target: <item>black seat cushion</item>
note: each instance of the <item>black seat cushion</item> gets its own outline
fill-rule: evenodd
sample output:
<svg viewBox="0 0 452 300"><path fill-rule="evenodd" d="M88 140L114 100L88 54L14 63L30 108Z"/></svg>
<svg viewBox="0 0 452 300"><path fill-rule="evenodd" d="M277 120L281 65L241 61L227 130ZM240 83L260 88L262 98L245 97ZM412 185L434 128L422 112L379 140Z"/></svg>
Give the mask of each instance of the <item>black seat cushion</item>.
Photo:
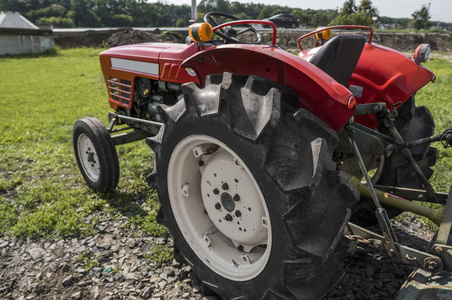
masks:
<svg viewBox="0 0 452 300"><path fill-rule="evenodd" d="M342 85L347 86L349 81L358 61L364 47L366 39L363 35L357 34L359 35L340 35L333 38L324 44L320 50L312 56L310 62L324 71Z"/></svg>

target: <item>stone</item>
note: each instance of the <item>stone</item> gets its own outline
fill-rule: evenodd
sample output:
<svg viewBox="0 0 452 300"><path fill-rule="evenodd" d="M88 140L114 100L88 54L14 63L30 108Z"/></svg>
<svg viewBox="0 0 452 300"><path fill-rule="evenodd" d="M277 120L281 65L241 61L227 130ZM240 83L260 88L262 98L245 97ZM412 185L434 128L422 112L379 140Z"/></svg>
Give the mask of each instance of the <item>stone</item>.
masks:
<svg viewBox="0 0 452 300"><path fill-rule="evenodd" d="M137 279L136 275L133 273L127 273L125 277L127 281L136 281Z"/></svg>
<svg viewBox="0 0 452 300"><path fill-rule="evenodd" d="M168 283L164 280L162 280L162 281L158 283L158 285L161 290L164 289L167 284Z"/></svg>
<svg viewBox="0 0 452 300"><path fill-rule="evenodd" d="M86 249L86 247L85 246L82 246L78 247L75 251L75 253L79 254L85 251Z"/></svg>
<svg viewBox="0 0 452 300"><path fill-rule="evenodd" d="M63 282L61 282L64 287L67 287L72 285L73 283L73 277L74 276L70 275L66 277L61 281Z"/></svg>
<svg viewBox="0 0 452 300"><path fill-rule="evenodd" d="M116 273L114 277L116 281L120 282L124 282L126 279L126 278L123 274L119 273Z"/></svg>
<svg viewBox="0 0 452 300"><path fill-rule="evenodd" d="M89 275L95 276L93 277L100 278L101 276L102 270L103 269L99 267L95 267L91 269L89 273L91 274Z"/></svg>
<svg viewBox="0 0 452 300"><path fill-rule="evenodd" d="M61 269L63 273L65 273L69 271L71 267L67 264L64 264Z"/></svg>
<svg viewBox="0 0 452 300"><path fill-rule="evenodd" d="M76 292L71 295L71 299L76 300L82 299L82 296L80 291Z"/></svg>
<svg viewBox="0 0 452 300"><path fill-rule="evenodd" d="M99 288L100 287L96 286L91 290L91 292L93 295L93 299L95 300L99 298Z"/></svg>
<svg viewBox="0 0 452 300"><path fill-rule="evenodd" d="M141 295L142 298L145 299L149 299L152 295L153 291L152 287L147 287L143 293Z"/></svg>
<svg viewBox="0 0 452 300"><path fill-rule="evenodd" d="M10 253L10 249L9 247L5 247L1 252L1 256L3 257L7 257Z"/></svg>
<svg viewBox="0 0 452 300"><path fill-rule="evenodd" d="M96 243L96 245L99 249L103 249L108 250L110 249L111 245L110 243Z"/></svg>
<svg viewBox="0 0 452 300"><path fill-rule="evenodd" d="M28 252L32 258L33 260L37 260L37 259L41 258L44 252L44 249L37 247L39 248L34 248L29 250Z"/></svg>

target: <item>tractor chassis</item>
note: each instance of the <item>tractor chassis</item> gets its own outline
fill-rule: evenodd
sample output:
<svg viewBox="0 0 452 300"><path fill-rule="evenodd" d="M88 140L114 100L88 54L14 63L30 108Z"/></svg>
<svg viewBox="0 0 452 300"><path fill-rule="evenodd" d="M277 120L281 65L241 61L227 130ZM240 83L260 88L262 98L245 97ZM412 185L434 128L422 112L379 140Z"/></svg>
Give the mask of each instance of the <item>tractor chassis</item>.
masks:
<svg viewBox="0 0 452 300"><path fill-rule="evenodd" d="M120 145L144 139L152 135L153 132L157 132L163 124L162 123L138 118L121 115L111 112L108 113L109 124L107 128L108 132L110 132L112 140L115 145ZM126 123L130 125L124 128L114 129L114 126L117 125ZM143 130L138 128L143 126L147 126L145 127L150 128L151 134Z"/></svg>

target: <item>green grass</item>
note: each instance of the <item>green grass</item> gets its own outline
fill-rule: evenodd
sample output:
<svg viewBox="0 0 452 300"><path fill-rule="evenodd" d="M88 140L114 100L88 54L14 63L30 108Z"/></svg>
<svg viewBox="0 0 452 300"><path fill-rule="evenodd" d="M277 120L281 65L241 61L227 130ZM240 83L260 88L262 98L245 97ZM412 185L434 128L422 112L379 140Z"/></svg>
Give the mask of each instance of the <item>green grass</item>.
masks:
<svg viewBox="0 0 452 300"><path fill-rule="evenodd" d="M150 192L144 177L151 171L153 154L144 141L117 147L120 159L121 177L118 189L109 194L97 194L87 188L77 167L72 147L72 127L76 120L87 116L97 117L107 125L107 113L109 109L105 86L98 59L101 49L84 48L58 51L43 56L25 56L0 58L0 130L1 134L0 139L0 235L14 235L20 237L47 237L51 236L64 237L72 235L92 235L96 224L102 218L92 218L89 222L85 222L86 217L99 211L108 212L110 216L126 216L134 219L134 227L145 227L144 233L160 235L167 235L168 231L154 221L158 206L154 190ZM153 209L149 215L142 207L149 207Z"/></svg>
<svg viewBox="0 0 452 300"><path fill-rule="evenodd" d="M118 187L114 192L103 194L96 193L87 188L77 167L72 147L72 127L76 120L88 116L98 118L106 124L109 108L105 86L98 59L101 49L84 48L58 51L45 55L0 58L0 133L0 222L0 235L14 235L22 238L57 237L92 235L96 229L95 225L107 216L119 219L125 216L129 219L124 229L155 236L167 236L169 230L155 223L158 205L156 192L149 189L144 177L151 172L153 153L143 141L117 147L120 160L121 175ZM452 100L452 63L444 59L434 59L425 65L437 74L436 84L429 84L417 94L417 104L428 106L435 118L437 127L436 133L441 132L452 124ZM448 191L452 174L452 150L442 148L439 144L440 158L434 168L433 185L440 191ZM158 260L166 261L168 250L162 249L154 253Z"/></svg>

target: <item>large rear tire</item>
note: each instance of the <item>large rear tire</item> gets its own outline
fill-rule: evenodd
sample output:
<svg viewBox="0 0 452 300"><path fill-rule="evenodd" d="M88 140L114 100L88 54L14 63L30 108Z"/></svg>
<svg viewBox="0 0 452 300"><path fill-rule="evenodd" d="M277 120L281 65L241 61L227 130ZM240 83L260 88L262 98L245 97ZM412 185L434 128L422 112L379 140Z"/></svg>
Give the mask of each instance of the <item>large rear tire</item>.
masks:
<svg viewBox="0 0 452 300"><path fill-rule="evenodd" d="M338 263L338 258L350 254L355 247L342 235L350 215L349 207L357 200L358 195L345 173L336 170L331 155L337 141L337 134L308 111L296 108L298 97L291 91L271 81L255 76L246 77L227 73L208 76L203 90L193 83L183 85L184 98L172 107L160 107L164 123L158 135L147 140L155 155L157 173L149 180L157 185L161 205L159 216L161 222L168 226L174 239L176 257L191 266L205 294L215 294L224 299L319 299L342 277L343 272Z"/></svg>
<svg viewBox="0 0 452 300"><path fill-rule="evenodd" d="M119 179L119 162L115 146L108 131L101 121L95 118L88 118L88 117L77 121L74 126L73 131L73 146L78 166L88 186L95 191L103 193L113 190L117 186Z"/></svg>
<svg viewBox="0 0 452 300"><path fill-rule="evenodd" d="M417 107L415 103L414 95L404 103L398 111L398 116L393 123L405 141L414 140L432 136L434 132L435 125L433 117L427 107L423 106ZM394 154L388 158L383 158L384 162L382 170L375 171L380 174L376 183L377 185L392 186L419 189L423 189L422 183L407 160L401 154L397 155ZM424 144L411 149L414 158L428 180L432 176L433 172L431 168L435 164L438 157L438 152L436 148L430 147L430 144ZM360 202L353 207L353 214L351 221L362 226L368 226L378 223L375 214L375 206L372 200L362 196ZM398 215L403 211L389 206L385 206L390 219ZM390 135L384 127L380 126L379 131L388 135Z"/></svg>

